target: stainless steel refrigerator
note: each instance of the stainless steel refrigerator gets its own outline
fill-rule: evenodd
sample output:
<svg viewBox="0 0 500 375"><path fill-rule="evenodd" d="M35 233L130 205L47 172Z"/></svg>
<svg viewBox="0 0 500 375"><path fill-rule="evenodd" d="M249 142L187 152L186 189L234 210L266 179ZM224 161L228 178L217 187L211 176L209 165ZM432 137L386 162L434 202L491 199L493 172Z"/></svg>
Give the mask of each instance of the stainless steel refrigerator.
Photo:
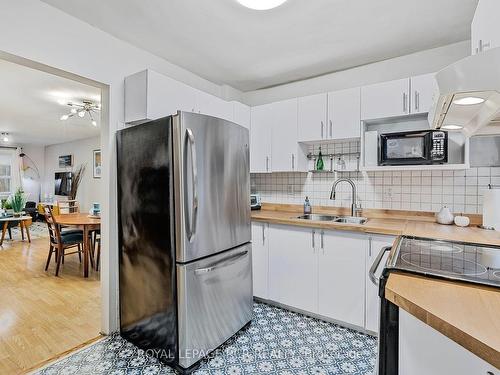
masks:
<svg viewBox="0 0 500 375"><path fill-rule="evenodd" d="M150 354L181 370L195 368L199 360L218 347L248 323L252 317L252 291L249 160L249 131L243 127L228 121L208 116L180 111L178 114L121 130L117 135L117 174L119 221L119 268L121 335Z"/></svg>

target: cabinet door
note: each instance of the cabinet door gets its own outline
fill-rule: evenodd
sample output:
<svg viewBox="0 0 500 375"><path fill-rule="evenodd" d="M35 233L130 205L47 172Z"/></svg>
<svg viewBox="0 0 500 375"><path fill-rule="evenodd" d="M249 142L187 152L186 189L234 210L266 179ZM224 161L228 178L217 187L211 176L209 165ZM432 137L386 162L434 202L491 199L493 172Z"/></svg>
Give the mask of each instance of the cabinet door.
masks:
<svg viewBox="0 0 500 375"><path fill-rule="evenodd" d="M329 137L327 127L327 94L320 94L298 98L298 140L299 142L323 140Z"/></svg>
<svg viewBox="0 0 500 375"><path fill-rule="evenodd" d="M376 257L384 246L391 246L395 240L395 236L371 235L364 277L366 284L366 310L365 329L378 333L380 310L380 299L378 295L378 286L372 283L368 276L369 271ZM382 260L376 273L376 276L379 277L383 269L388 256L387 252Z"/></svg>
<svg viewBox="0 0 500 375"><path fill-rule="evenodd" d="M268 299L268 267L269 263L268 241L268 224L261 222L252 222L252 251L253 285L253 296L261 298Z"/></svg>
<svg viewBox="0 0 500 375"><path fill-rule="evenodd" d="M317 313L317 255L315 249L314 230L309 228L291 227L273 225L269 225L269 298L274 301L300 309L311 312Z"/></svg>
<svg viewBox="0 0 500 375"><path fill-rule="evenodd" d="M471 44L472 54L477 54L492 48L500 47L500 25L498 22L498 15L500 12L500 2L497 0L479 0L471 26Z"/></svg>
<svg viewBox="0 0 500 375"><path fill-rule="evenodd" d="M362 87L361 90L361 119L364 120L401 116L409 114L409 78L395 80Z"/></svg>
<svg viewBox="0 0 500 375"><path fill-rule="evenodd" d="M220 118L231 121L233 121L233 107L232 103L226 101L220 98L210 94L198 90L196 97L196 112Z"/></svg>
<svg viewBox="0 0 500 375"><path fill-rule="evenodd" d="M435 73L430 73L432 74L428 74L411 77L411 96L410 105L412 114L428 113L431 108L433 104L433 99L435 95L438 91L437 83L435 77Z"/></svg>
<svg viewBox="0 0 500 375"><path fill-rule="evenodd" d="M399 374L406 375L441 375L445 374L462 375L479 375L498 374L499 370L485 361L439 332L403 310L399 308Z"/></svg>
<svg viewBox="0 0 500 375"><path fill-rule="evenodd" d="M361 99L360 88L352 88L328 93L328 136L332 139L339 139L356 138L360 137L361 122L360 121L360 101Z"/></svg>
<svg viewBox="0 0 500 375"><path fill-rule="evenodd" d="M318 311L320 315L361 327L364 327L365 301L365 259L369 242L366 235L349 232L333 231L325 231L320 233L319 247L318 251L319 255L318 260L319 267L318 274Z"/></svg>
<svg viewBox="0 0 500 375"><path fill-rule="evenodd" d="M249 129L250 129L251 117L251 111L250 107L246 105L239 102L234 101L233 103L232 101L233 107L233 122L234 122Z"/></svg>
<svg viewBox="0 0 500 375"><path fill-rule="evenodd" d="M272 172L287 172L297 170L298 155L297 128L297 99L285 100L287 101L276 102L271 104L272 110L272 146L271 150L272 160Z"/></svg>
<svg viewBox="0 0 500 375"><path fill-rule="evenodd" d="M262 173L271 172L271 151L272 143L271 139L272 135L272 108L270 104L252 107L251 112L250 150L250 173Z"/></svg>

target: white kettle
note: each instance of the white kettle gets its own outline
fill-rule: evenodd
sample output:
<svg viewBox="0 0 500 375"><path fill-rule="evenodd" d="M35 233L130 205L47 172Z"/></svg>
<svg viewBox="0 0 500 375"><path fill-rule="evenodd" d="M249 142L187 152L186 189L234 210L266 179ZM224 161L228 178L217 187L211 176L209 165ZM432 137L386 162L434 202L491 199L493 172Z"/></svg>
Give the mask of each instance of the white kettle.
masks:
<svg viewBox="0 0 500 375"><path fill-rule="evenodd" d="M436 219L437 223L442 224L449 225L454 223L454 216L450 209L446 206L444 206L436 215Z"/></svg>

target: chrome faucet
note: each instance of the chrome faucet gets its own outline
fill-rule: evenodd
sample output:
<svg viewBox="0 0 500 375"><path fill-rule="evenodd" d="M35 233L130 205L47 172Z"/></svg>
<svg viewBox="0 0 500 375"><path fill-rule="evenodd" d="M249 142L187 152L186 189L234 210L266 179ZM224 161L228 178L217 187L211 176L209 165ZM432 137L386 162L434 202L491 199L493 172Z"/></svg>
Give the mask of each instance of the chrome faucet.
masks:
<svg viewBox="0 0 500 375"><path fill-rule="evenodd" d="M360 208L356 203L356 187L354 183L351 179L345 178L340 178L335 181L332 187L330 198L331 200L335 200L336 192L336 188L338 184L342 182L346 182L350 184L352 188L352 197L351 212L351 216L357 216L357 214L360 209Z"/></svg>

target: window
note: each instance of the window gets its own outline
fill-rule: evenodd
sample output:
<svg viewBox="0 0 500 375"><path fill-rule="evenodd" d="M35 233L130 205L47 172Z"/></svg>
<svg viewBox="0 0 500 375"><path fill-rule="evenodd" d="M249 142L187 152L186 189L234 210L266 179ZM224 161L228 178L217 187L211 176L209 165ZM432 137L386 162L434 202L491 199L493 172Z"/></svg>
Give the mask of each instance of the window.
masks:
<svg viewBox="0 0 500 375"><path fill-rule="evenodd" d="M0 195L9 195L11 192L11 165L0 162Z"/></svg>

